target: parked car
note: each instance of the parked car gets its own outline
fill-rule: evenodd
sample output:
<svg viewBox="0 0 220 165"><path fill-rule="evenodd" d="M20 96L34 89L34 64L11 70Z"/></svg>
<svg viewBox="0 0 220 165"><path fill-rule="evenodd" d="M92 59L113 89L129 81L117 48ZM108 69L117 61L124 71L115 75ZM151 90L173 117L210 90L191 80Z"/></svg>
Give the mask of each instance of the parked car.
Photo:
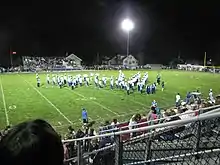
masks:
<svg viewBox="0 0 220 165"><path fill-rule="evenodd" d="M148 64L147 64L142 67L145 69L151 69L151 66Z"/></svg>

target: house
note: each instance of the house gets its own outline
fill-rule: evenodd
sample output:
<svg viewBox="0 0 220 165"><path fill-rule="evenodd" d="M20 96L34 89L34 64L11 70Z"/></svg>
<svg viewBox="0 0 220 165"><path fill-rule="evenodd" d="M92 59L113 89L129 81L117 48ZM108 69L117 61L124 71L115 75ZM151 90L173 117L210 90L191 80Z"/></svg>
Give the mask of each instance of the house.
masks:
<svg viewBox="0 0 220 165"><path fill-rule="evenodd" d="M121 66L123 65L123 60L127 57L124 55L117 54L117 55L113 57L113 58L108 61L108 65Z"/></svg>
<svg viewBox="0 0 220 165"><path fill-rule="evenodd" d="M105 56L103 57L102 58L101 64L104 65L108 65L108 63L110 59L110 57Z"/></svg>
<svg viewBox="0 0 220 165"><path fill-rule="evenodd" d="M126 68L136 68L138 65L138 61L134 56L130 55L126 56L127 55L118 55L120 54L117 55L110 60L109 61L109 65L113 65L122 66Z"/></svg>
<svg viewBox="0 0 220 165"><path fill-rule="evenodd" d="M134 56L130 55L129 55L127 57L123 59L123 66L127 68L134 69L132 68L137 68L138 66L138 61Z"/></svg>
<svg viewBox="0 0 220 165"><path fill-rule="evenodd" d="M74 66L79 67L81 66L82 59L81 59L74 54L69 54L71 55L68 55L65 59L71 62Z"/></svg>

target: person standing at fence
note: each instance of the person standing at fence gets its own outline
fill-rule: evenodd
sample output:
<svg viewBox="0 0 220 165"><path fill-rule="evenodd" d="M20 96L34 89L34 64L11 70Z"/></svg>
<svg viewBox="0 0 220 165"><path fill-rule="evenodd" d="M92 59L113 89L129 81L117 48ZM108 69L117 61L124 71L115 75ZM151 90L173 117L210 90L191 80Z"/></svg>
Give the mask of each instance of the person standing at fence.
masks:
<svg viewBox="0 0 220 165"><path fill-rule="evenodd" d="M129 122L129 126L128 124L129 130L131 130L136 128L137 121L136 120L136 115L133 115ZM132 133L130 133L130 137L135 137L136 135L136 133L134 132Z"/></svg>
<svg viewBox="0 0 220 165"><path fill-rule="evenodd" d="M215 104L215 99L214 98L212 89L210 89L209 92L209 96L210 102L211 104Z"/></svg>
<svg viewBox="0 0 220 165"><path fill-rule="evenodd" d="M177 93L176 98L176 107L180 106L180 102L181 98L179 93Z"/></svg>
<svg viewBox="0 0 220 165"><path fill-rule="evenodd" d="M87 112L85 108L83 108L82 111L82 120L84 125L86 125L88 122L88 116Z"/></svg>

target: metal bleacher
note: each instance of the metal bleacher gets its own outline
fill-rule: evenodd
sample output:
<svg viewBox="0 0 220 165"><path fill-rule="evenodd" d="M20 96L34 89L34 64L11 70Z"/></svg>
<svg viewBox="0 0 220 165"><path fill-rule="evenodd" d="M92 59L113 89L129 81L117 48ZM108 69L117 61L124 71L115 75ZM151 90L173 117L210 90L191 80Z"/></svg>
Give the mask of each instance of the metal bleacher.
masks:
<svg viewBox="0 0 220 165"><path fill-rule="evenodd" d="M220 105L203 109L200 109L198 115L190 118L179 120L153 125L149 125L130 130L123 130L99 135L92 137L88 137L63 141L64 143L73 142L77 143L77 156L66 161L67 163L82 165L86 164L107 165L135 165L133 164L141 165L150 164L148 165L171 164L171 165L176 164L197 165L202 164L216 165L220 164ZM109 138L109 137L113 139L113 143L103 148L100 148L91 152L84 152L82 147L85 142L95 139ZM138 136L124 140L122 136L126 134L134 133L135 132L139 133Z"/></svg>

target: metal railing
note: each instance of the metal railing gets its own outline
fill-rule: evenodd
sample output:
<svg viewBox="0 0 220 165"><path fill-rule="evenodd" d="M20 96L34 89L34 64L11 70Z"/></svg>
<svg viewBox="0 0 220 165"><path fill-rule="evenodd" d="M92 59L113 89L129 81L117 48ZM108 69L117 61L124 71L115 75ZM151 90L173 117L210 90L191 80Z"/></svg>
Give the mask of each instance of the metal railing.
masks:
<svg viewBox="0 0 220 165"><path fill-rule="evenodd" d="M219 151L220 147L220 110L217 105L214 110L209 113L186 119L168 122L134 129L108 133L91 137L86 137L77 139L65 140L64 143L69 143L73 142L77 143L77 153L74 158L69 159L65 161L66 164L74 162L79 165L86 164L113 164L117 165L128 164L176 164L186 163L194 164L198 163L205 164L205 163L210 164L219 163L220 153ZM89 142L95 139L103 139L99 141L100 145L103 141L110 138L111 142L109 146L96 149L90 152L84 151L83 146L83 142ZM127 141L122 141L121 135L138 133L140 132L144 133L142 135L131 138Z"/></svg>
<svg viewBox="0 0 220 165"><path fill-rule="evenodd" d="M118 132L114 132L101 135L92 136L90 137L86 137L74 139L65 140L61 141L64 143L77 141L88 140L100 138L105 137L111 136L115 136L125 134L137 132L144 131L152 130L153 129L165 127L169 126L173 126L181 124L188 124L192 122L208 119L216 117L220 117L220 112L216 112L218 113L213 113L206 115L202 114L198 116L187 119L174 121L166 123L163 123L155 125L148 126L140 128L138 128L130 130L126 130ZM218 109L219 111L220 109L220 108Z"/></svg>
<svg viewBox="0 0 220 165"><path fill-rule="evenodd" d="M196 116L196 113L200 114L204 113L208 113L207 112L216 108L220 108L220 105L216 105L214 106L203 108L196 110L188 112L180 113L175 115L159 118L155 120L150 120L143 122L142 122L135 124L131 125L134 127L137 127L143 125L151 125L153 123L160 123L160 122L165 120L169 118L178 117L188 115ZM119 127L120 124L118 124L114 125L114 128L110 129L106 129L112 126L110 125L99 128L101 129L105 129L100 131L99 130L99 134L102 134L107 132L116 131L116 130L119 131L123 130L130 127L128 126L130 125ZM124 123L128 123L130 122L126 122Z"/></svg>

